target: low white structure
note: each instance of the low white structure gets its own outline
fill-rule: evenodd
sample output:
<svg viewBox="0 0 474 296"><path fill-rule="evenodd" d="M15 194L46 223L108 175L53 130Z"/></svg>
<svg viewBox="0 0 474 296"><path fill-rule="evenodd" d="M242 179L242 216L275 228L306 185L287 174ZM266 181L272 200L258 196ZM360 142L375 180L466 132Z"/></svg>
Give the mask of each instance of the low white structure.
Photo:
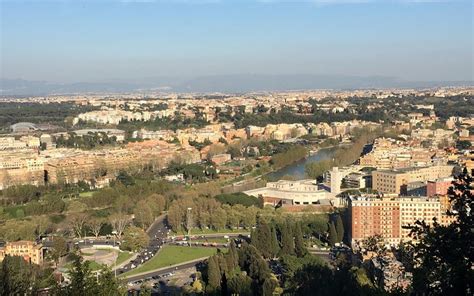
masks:
<svg viewBox="0 0 474 296"><path fill-rule="evenodd" d="M309 179L304 180L294 181L281 180L274 182L268 182L266 187L245 191L246 194L257 197L261 196L265 198L271 198L285 200L292 200L293 205L305 205L327 203L329 198L328 199L327 191L319 189L315 180Z"/></svg>

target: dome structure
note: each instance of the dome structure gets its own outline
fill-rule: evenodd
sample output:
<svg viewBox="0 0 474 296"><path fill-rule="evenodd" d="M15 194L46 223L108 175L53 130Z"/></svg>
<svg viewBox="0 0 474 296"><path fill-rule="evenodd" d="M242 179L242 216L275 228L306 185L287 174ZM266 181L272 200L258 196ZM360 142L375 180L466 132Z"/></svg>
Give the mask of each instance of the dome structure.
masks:
<svg viewBox="0 0 474 296"><path fill-rule="evenodd" d="M10 129L15 133L22 133L27 132L34 131L38 130L38 128L34 123L26 122L20 122L10 126Z"/></svg>

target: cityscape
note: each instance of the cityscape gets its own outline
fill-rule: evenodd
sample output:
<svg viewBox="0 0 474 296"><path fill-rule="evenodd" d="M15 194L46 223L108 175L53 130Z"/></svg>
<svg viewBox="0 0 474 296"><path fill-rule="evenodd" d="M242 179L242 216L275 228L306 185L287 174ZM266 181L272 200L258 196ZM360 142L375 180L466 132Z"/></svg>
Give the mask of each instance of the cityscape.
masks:
<svg viewBox="0 0 474 296"><path fill-rule="evenodd" d="M474 291L474 220L472 215L474 186L474 78L472 38L472 1L253 1L83 1L82 6L72 1L1 1L0 154L0 295L387 295L472 295ZM387 30L384 34L357 16L361 10ZM334 14L348 18L335 21L342 27L319 29ZM450 25L421 23L442 14ZM374 42L370 58L360 51L364 42ZM253 50L236 43L253 41ZM354 49L325 48L333 43ZM437 38L439 50L428 49ZM394 18L407 23L392 27ZM317 49L318 58L305 52ZM177 22L175 15L190 23ZM78 20L87 24L76 28ZM376 33L379 44L371 39Z"/></svg>

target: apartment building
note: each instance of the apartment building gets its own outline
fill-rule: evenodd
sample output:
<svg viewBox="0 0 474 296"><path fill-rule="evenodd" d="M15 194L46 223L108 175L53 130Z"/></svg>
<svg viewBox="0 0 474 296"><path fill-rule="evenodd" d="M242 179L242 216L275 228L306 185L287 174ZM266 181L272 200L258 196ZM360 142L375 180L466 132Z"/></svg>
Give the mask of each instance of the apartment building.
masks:
<svg viewBox="0 0 474 296"><path fill-rule="evenodd" d="M428 181L426 187L427 197L432 197L438 195L447 195L448 191L448 189L452 186L453 178L451 177L447 177L449 178L444 178L433 180Z"/></svg>
<svg viewBox="0 0 474 296"><path fill-rule="evenodd" d="M435 166L423 167L414 167L401 169L387 170L377 170L372 172L372 185L373 189L381 193L385 193L406 194L406 184L414 182L423 182L451 176L454 166L450 165L433 165Z"/></svg>
<svg viewBox="0 0 474 296"><path fill-rule="evenodd" d="M397 245L401 240L410 240L410 230L403 227L412 225L418 220L422 220L431 225L434 217L439 222L444 214L442 211L441 203L439 198L416 197L398 197L394 196L390 197L362 196L364 197L351 197L349 200L349 217L351 225L349 233L349 237L352 244L356 244L371 236L377 235L381 235L387 244Z"/></svg>
<svg viewBox="0 0 474 296"><path fill-rule="evenodd" d="M44 159L36 154L33 154L22 151L16 152L12 151L10 152L4 151L0 153L0 189L15 185L27 184L40 185L44 184L43 169L44 171Z"/></svg>
<svg viewBox="0 0 474 296"><path fill-rule="evenodd" d="M43 263L44 258L43 254L43 246L35 242L29 241L18 241L14 242L8 242L2 247L0 247L0 262L7 256L19 256L23 257L25 261L39 265Z"/></svg>

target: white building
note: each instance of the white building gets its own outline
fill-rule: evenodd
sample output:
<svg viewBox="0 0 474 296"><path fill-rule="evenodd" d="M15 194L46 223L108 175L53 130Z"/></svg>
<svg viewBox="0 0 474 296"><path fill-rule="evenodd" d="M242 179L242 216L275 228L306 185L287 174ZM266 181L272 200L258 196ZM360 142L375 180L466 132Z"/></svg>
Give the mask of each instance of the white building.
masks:
<svg viewBox="0 0 474 296"><path fill-rule="evenodd" d="M265 188L264 187L246 191L244 193L252 196L259 197L259 196L286 200L292 200L294 205L305 205L327 203L328 200L327 191L319 189L319 188L315 181L311 179L294 181L281 180L274 182L268 182Z"/></svg>

